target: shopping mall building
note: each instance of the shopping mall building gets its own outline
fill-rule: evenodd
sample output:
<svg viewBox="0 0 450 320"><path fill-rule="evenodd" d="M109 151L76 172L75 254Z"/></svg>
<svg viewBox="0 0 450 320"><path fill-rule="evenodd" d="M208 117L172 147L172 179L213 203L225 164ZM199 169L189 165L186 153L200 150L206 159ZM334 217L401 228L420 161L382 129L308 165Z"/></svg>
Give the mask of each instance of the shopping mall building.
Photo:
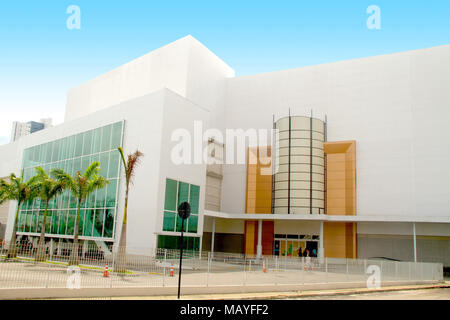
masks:
<svg viewBox="0 0 450 320"><path fill-rule="evenodd" d="M71 173L84 169L93 161L100 161L102 174L110 180L109 186L90 195L81 210L80 239L108 251L117 241L121 231L124 200L124 179L117 147L122 146L127 154L138 149L145 154L137 170L128 205L128 251L138 252L151 248L176 248L182 224L176 214L178 203L189 201L192 208L186 231L188 249L205 251L245 253L251 255L296 255L299 247L313 255L329 257L368 258L381 257L406 261L438 261L450 266L450 148L447 142L450 137L450 45L440 47L247 76L235 77L233 69L191 36L186 36L68 91L64 123L24 137L13 143L0 147L0 178L23 171L26 178L32 177L36 165L46 169L61 168ZM46 231L52 243L69 242L73 239L76 202L66 191L51 203ZM37 200L23 205L19 215L18 234L34 241L39 234L43 205ZM5 240L11 236L16 203L2 207L8 216Z"/></svg>

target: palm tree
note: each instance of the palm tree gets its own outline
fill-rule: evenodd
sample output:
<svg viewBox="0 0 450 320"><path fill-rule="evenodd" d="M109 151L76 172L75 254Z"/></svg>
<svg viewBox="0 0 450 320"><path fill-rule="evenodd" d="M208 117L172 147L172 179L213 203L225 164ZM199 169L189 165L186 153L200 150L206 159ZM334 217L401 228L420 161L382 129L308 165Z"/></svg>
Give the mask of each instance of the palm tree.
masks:
<svg viewBox="0 0 450 320"><path fill-rule="evenodd" d="M45 202L45 208L44 215L41 227L41 233L37 252L35 258L36 261L41 261L45 260L45 245L46 221L49 203L56 195L60 194L63 190L65 185L62 181L51 178L45 171L42 167L36 168L37 174L37 178L40 186L39 191L39 196L41 200Z"/></svg>
<svg viewBox="0 0 450 320"><path fill-rule="evenodd" d="M16 257L17 253L16 246L16 235L18 222L18 218L21 206L24 202L32 200L38 195L39 189L39 185L37 182L37 177L35 176L26 181L23 180L23 170L21 177L16 177L15 173L11 173L9 178L9 182L3 179L0 179L0 204L8 200L13 200L17 201L17 206L15 218L13 227L12 234L9 246L7 258L12 258Z"/></svg>
<svg viewBox="0 0 450 320"><path fill-rule="evenodd" d="M118 150L121 156L122 162L125 170L126 186L125 197L124 210L121 235L119 242L119 247L118 266L117 271L121 272L125 272L126 266L126 248L127 226L127 213L128 199L130 184L133 184L133 178L135 174L135 170L140 161L140 158L145 155L137 149L134 153L128 155L127 160L125 158L123 150L120 146Z"/></svg>
<svg viewBox="0 0 450 320"><path fill-rule="evenodd" d="M99 175L100 171L100 164L97 160L89 166L83 174L78 171L72 176L60 169L52 169L51 175L64 184L65 188L68 188L77 200L78 207L77 208L77 215L75 223L75 231L72 252L69 261L69 265L78 265L78 244L79 226L81 205L83 201L85 201L88 195L97 189L103 189L109 182L106 178Z"/></svg>

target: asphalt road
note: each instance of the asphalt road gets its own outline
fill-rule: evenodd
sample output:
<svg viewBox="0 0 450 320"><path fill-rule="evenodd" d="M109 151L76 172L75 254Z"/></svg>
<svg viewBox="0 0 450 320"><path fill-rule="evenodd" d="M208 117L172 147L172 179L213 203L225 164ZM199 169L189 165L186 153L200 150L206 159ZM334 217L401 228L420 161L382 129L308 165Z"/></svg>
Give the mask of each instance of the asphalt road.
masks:
<svg viewBox="0 0 450 320"><path fill-rule="evenodd" d="M403 291L381 292L377 293L357 294L345 295L323 296L311 297L297 298L293 300L450 300L450 288L439 288L437 289L407 290Z"/></svg>

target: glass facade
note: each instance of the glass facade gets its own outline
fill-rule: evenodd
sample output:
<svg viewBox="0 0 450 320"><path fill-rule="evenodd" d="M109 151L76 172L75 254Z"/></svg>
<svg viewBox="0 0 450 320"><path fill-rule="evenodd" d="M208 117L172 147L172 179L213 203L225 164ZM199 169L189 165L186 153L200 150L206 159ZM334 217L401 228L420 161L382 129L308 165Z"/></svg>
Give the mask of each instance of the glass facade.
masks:
<svg viewBox="0 0 450 320"><path fill-rule="evenodd" d="M47 172L54 168L59 168L72 175L79 171L84 172L93 161L100 161L101 175L107 177L110 182L105 188L97 190L88 196L81 206L79 230L80 237L90 237L106 239L113 238L115 218L117 207L117 198L120 176L121 159L117 147L122 146L123 126L123 121L115 123L33 147L24 150L22 166L25 180L36 174L35 168L40 166ZM49 204L49 209L47 215L46 234L68 236L74 235L74 227L77 210L77 200L71 195L69 189L53 199ZM45 207L45 203L36 198L33 202L24 203L20 209L18 231L27 234L39 233Z"/></svg>
<svg viewBox="0 0 450 320"><path fill-rule="evenodd" d="M169 249L179 249L180 236L176 236L158 235L158 248ZM200 239L199 237L184 237L183 240L184 246L182 247L186 250L199 251Z"/></svg>
<svg viewBox="0 0 450 320"><path fill-rule="evenodd" d="M199 203L200 187L195 185L177 181L170 179L166 179L164 214L163 225L163 231L177 232L181 232L182 224L182 220L178 217L177 210L178 207L181 203L186 201L190 203L191 209L191 216L185 221L184 232L191 233L197 233L198 221Z"/></svg>

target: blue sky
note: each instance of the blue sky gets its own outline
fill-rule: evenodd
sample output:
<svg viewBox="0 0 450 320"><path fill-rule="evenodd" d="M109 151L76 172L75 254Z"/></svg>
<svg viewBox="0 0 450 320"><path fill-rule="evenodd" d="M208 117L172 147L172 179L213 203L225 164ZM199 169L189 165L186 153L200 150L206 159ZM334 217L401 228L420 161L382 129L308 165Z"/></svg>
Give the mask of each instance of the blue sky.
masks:
<svg viewBox="0 0 450 320"><path fill-rule="evenodd" d="M404 0L286 1L159 1L49 0L43 1L1 0L0 8L0 144L8 142L12 121L38 120L45 117L52 117L55 123L63 122L66 94L67 90L94 77L188 34L194 36L235 69L237 76L285 69L435 46L450 44L450 0L408 1ZM81 10L81 30L68 30L65 24L70 15L65 12L69 5L78 5ZM381 11L381 30L369 30L365 24L370 15L365 12L369 5L377 5Z"/></svg>

